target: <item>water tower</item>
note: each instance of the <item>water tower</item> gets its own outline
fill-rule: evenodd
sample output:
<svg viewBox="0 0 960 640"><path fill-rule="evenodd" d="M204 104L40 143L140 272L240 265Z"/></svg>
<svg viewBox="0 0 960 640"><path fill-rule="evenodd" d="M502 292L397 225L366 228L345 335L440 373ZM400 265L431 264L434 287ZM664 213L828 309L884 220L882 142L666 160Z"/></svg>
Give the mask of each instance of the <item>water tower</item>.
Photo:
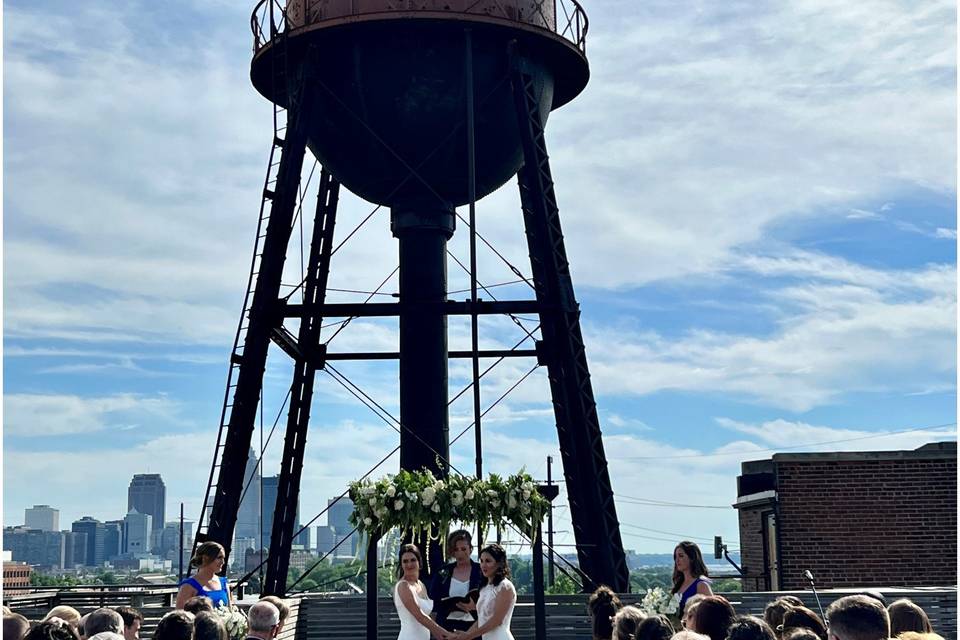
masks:
<svg viewBox="0 0 960 640"><path fill-rule="evenodd" d="M371 315L399 317L399 354L379 354L400 359L400 467L448 474L448 365L447 316L471 315L474 329L473 351L458 356L478 361L476 317L488 313L538 313L542 336L534 351L514 355L534 356L547 367L580 566L589 579L626 592L628 576L561 229L544 138L544 126L551 111L569 102L585 88L590 73L585 54L586 15L576 0L286 0L262 0L253 13L254 50L250 79L279 115L261 212L261 221L245 306L232 358L217 449L211 471L202 537L229 545L236 520L269 344L275 342L296 361L265 590L283 594L315 375L333 356L318 339L322 318ZM479 300L474 292L468 302L447 301L446 244L455 231L455 207L473 204L518 174L523 221L529 245L535 300L493 303ZM340 184L370 202L389 207L391 232L399 242L399 302L390 304L356 305L324 303ZM302 304L286 304L278 296L301 171L307 148L324 166ZM296 337L281 327L284 317L301 319Z"/></svg>

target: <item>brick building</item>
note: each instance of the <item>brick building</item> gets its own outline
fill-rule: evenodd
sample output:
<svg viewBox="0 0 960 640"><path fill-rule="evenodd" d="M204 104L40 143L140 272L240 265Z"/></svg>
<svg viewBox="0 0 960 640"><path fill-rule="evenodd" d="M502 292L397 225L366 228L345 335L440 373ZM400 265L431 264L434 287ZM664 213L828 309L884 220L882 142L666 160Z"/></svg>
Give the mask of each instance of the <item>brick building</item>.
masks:
<svg viewBox="0 0 960 640"><path fill-rule="evenodd" d="M809 568L822 588L956 585L957 581L957 442L931 443L911 451L776 454L769 460L744 462L737 483L741 557L744 573L744 591L804 589L808 586L802 573Z"/></svg>
<svg viewBox="0 0 960 640"><path fill-rule="evenodd" d="M6 595L13 595L26 593L31 581L32 567L24 562L3 561L3 593Z"/></svg>

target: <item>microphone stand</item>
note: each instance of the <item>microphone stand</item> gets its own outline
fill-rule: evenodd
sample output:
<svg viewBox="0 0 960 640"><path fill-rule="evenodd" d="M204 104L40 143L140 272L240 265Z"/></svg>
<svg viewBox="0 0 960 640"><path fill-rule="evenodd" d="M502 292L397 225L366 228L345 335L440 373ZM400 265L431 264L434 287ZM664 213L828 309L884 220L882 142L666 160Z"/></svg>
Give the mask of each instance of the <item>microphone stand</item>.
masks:
<svg viewBox="0 0 960 640"><path fill-rule="evenodd" d="M804 576L809 580L811 589L815 597L817 604L823 623L826 624L826 618L820 600L819 596L816 590L815 585L814 579L812 573L808 570L804 570Z"/></svg>

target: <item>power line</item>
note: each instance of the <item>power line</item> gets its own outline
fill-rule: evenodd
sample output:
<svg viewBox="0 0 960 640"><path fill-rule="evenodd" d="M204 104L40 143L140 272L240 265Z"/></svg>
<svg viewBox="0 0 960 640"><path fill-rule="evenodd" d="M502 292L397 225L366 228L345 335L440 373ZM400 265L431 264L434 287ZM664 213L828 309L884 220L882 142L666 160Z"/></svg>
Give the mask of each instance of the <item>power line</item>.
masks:
<svg viewBox="0 0 960 640"><path fill-rule="evenodd" d="M787 449L793 449L873 439L914 432L927 431L957 426L956 422L938 425L894 431L866 436L808 443L796 445L787 445L774 448L730 451L708 454L704 453L663 456L631 457L615 457L610 460L657 460L714 457L733 455L739 455L770 452L777 452Z"/></svg>
<svg viewBox="0 0 960 640"><path fill-rule="evenodd" d="M655 500L651 499L627 496L621 494L615 496L615 500L617 500L631 504L635 504L647 506L666 507L692 508L711 509L729 509L732 507L725 505L708 505L680 503Z"/></svg>

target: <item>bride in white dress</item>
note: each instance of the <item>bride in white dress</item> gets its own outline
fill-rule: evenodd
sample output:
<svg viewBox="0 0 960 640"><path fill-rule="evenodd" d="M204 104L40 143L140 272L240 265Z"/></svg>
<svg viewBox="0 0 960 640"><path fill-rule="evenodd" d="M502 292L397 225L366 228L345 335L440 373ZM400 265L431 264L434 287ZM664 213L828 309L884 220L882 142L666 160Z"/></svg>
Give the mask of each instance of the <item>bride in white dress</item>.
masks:
<svg viewBox="0 0 960 640"><path fill-rule="evenodd" d="M400 578L394 588L394 600L401 626L398 640L430 640L432 631L436 638L446 639L450 637L450 632L442 628L430 617L433 607L433 602L429 597L425 585L419 580L421 557L419 550L415 545L407 544L401 547L399 572Z"/></svg>
<svg viewBox="0 0 960 640"><path fill-rule="evenodd" d="M499 545L494 543L486 546L480 551L479 560L481 570L488 583L481 589L476 607L478 618L477 622L466 632L456 632L451 636L453 640L471 640L482 636L483 640L515 640L509 629L517 596L515 588L509 579L510 573L505 550Z"/></svg>

